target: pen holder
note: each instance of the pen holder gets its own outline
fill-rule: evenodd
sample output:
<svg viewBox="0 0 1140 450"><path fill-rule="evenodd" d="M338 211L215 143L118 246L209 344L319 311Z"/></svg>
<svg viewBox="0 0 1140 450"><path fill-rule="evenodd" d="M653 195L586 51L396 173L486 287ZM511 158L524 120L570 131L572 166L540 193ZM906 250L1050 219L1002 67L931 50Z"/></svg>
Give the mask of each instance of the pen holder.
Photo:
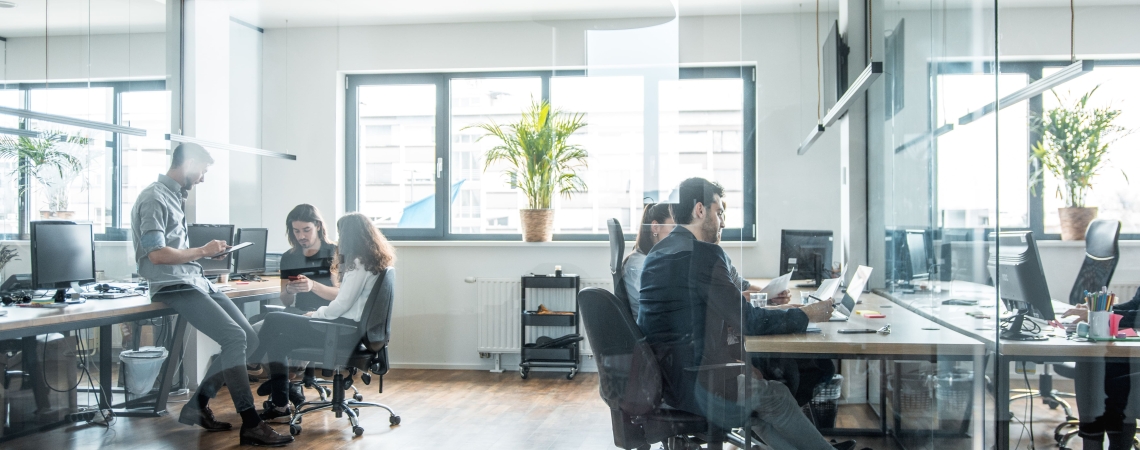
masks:
<svg viewBox="0 0 1140 450"><path fill-rule="evenodd" d="M1111 313L1107 311L1092 311L1088 313L1089 321L1089 337L1094 338L1107 338L1111 336L1110 331L1110 319Z"/></svg>

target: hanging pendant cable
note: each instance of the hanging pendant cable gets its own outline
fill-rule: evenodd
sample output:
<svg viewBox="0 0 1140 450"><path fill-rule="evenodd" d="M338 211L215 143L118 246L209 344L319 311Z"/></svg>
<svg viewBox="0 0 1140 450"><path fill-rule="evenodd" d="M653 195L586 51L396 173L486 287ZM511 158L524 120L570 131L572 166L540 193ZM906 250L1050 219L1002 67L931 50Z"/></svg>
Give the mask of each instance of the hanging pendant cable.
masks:
<svg viewBox="0 0 1140 450"><path fill-rule="evenodd" d="M868 28L866 33L868 45L868 61L873 61L873 38L872 34L873 24L873 0L867 0L867 5L868 17L867 26Z"/></svg>
<svg viewBox="0 0 1140 450"><path fill-rule="evenodd" d="M1070 0L1070 63L1074 63L1076 61L1075 56L1075 13L1074 0Z"/></svg>
<svg viewBox="0 0 1140 450"><path fill-rule="evenodd" d="M819 39L819 0L816 0L815 23L815 45L817 64L817 81L816 85L817 89L817 106L816 110L817 114L817 123L822 123L821 105L822 101L821 90L821 61Z"/></svg>

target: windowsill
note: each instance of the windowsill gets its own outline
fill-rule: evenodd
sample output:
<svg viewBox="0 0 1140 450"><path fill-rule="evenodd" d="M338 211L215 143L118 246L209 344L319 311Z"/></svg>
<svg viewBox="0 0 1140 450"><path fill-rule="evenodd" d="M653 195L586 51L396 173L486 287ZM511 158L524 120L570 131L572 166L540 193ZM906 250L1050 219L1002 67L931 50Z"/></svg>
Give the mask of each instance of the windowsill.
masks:
<svg viewBox="0 0 1140 450"><path fill-rule="evenodd" d="M411 241L389 240L394 247L506 247L537 248L589 248L594 247L609 248L609 241L562 241L540 242L505 241L468 241L446 240L418 241ZM750 248L758 246L756 241L746 241L744 242L722 242L721 246L725 248ZM633 241L627 241L625 247L629 248L633 246Z"/></svg>
<svg viewBox="0 0 1140 450"><path fill-rule="evenodd" d="M1073 241L1051 240L1044 239L1036 241L1039 247L1052 248L1085 248L1085 241ZM1140 248L1140 240L1130 240L1120 239L1119 242L1120 247L1133 248Z"/></svg>

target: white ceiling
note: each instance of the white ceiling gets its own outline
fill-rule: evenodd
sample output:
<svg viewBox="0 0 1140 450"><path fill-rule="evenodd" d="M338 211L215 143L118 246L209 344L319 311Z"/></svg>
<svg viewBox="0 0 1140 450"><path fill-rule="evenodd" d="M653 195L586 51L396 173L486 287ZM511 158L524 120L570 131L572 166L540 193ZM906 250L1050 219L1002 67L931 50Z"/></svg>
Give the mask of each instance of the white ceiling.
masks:
<svg viewBox="0 0 1140 450"><path fill-rule="evenodd" d="M509 21L539 21L674 16L674 3L682 16L777 13L814 10L814 2L809 0L457 0L228 0L233 17L264 28L273 28L294 27ZM165 0L12 0L18 5L14 8L0 8L0 37L43 36L46 27L49 35L74 35L136 32L157 32L165 29ZM1002 7L1068 6L1068 0L1001 0ZM891 9L925 9L940 1L922 0L885 0ZM1078 0L1078 6L1107 5L1140 5L1140 0ZM975 0L943 0L948 8L965 7L975 4ZM821 0L822 9L836 11L839 0Z"/></svg>

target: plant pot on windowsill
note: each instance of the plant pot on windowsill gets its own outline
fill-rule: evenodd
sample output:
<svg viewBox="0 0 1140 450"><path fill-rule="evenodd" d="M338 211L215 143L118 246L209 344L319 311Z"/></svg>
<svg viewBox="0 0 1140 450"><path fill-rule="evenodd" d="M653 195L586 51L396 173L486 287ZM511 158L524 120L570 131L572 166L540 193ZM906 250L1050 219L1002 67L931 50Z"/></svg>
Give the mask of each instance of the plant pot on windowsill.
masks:
<svg viewBox="0 0 1140 450"><path fill-rule="evenodd" d="M523 241L528 242L547 242L552 241L553 229L554 209L520 209L520 215L522 226Z"/></svg>
<svg viewBox="0 0 1140 450"><path fill-rule="evenodd" d="M1097 216L1098 212L1098 207L1065 207L1058 209L1060 220L1062 240L1073 241L1084 240L1088 226Z"/></svg>
<svg viewBox="0 0 1140 450"><path fill-rule="evenodd" d="M74 218L75 212L73 211L40 211L41 218L45 220L71 220Z"/></svg>

